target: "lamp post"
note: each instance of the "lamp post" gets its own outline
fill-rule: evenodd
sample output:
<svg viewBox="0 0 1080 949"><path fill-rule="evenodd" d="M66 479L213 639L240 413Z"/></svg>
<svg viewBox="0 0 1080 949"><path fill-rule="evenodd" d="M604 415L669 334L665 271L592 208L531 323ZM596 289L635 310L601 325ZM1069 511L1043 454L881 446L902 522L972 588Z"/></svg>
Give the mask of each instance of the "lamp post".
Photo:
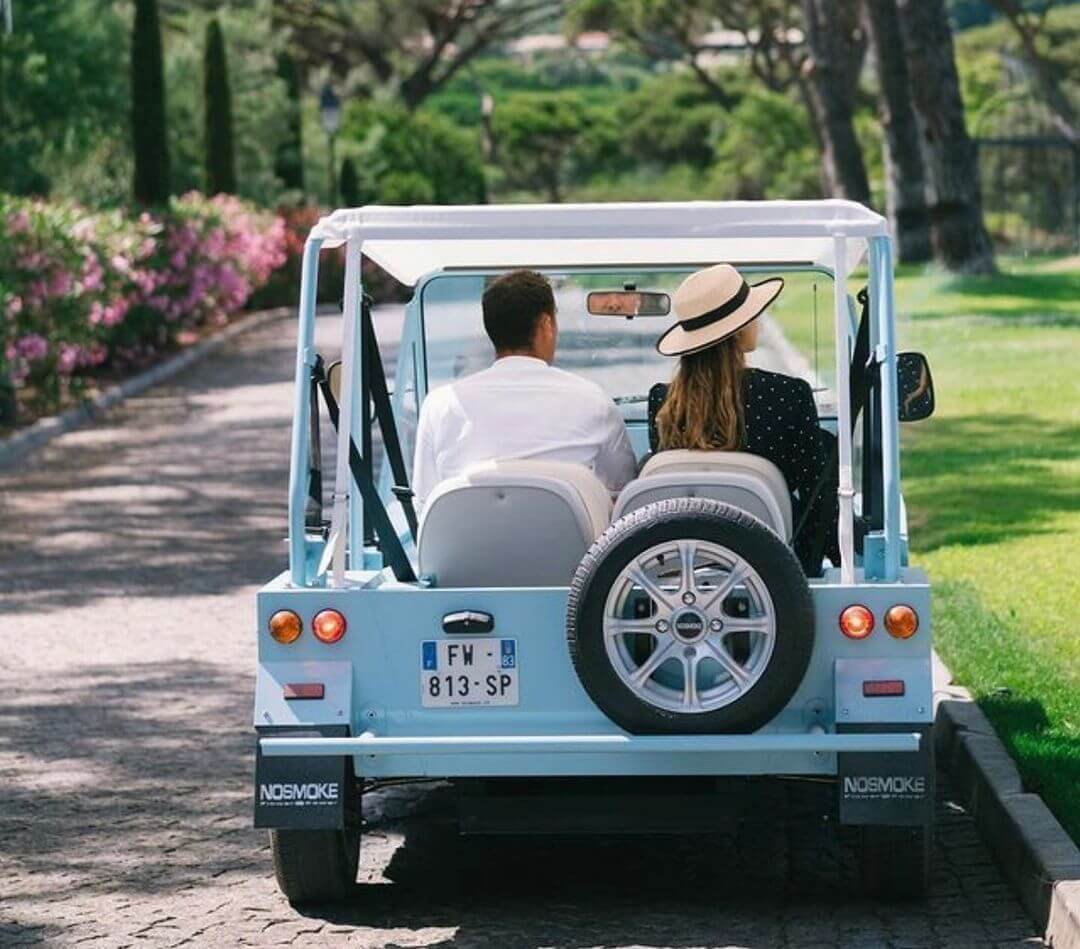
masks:
<svg viewBox="0 0 1080 949"><path fill-rule="evenodd" d="M328 176L329 200L331 207L336 207L337 201L336 189L335 143L336 135L340 127L341 115L341 101L328 82L321 91L319 106L320 120L322 127L328 138L329 153Z"/></svg>
<svg viewBox="0 0 1080 949"><path fill-rule="evenodd" d="M495 108L495 100L489 92L483 92L480 99L480 104L484 144L484 150L488 161L494 162L497 158L496 151L496 143L493 125L493 119Z"/></svg>

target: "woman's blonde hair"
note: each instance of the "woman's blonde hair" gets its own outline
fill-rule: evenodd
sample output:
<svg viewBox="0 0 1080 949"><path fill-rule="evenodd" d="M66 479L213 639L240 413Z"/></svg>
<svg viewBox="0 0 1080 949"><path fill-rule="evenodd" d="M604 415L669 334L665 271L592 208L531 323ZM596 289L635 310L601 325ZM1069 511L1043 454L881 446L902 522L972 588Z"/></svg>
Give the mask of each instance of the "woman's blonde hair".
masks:
<svg viewBox="0 0 1080 949"><path fill-rule="evenodd" d="M742 375L745 364L743 352L734 335L712 347L681 357L679 366L656 418L660 449L737 450L742 446L745 429L742 390Z"/></svg>

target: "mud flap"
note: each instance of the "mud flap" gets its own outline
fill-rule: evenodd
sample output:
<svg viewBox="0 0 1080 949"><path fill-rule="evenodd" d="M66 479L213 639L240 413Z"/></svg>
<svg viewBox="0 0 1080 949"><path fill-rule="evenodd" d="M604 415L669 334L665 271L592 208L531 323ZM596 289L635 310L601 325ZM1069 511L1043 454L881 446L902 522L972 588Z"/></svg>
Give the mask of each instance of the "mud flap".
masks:
<svg viewBox="0 0 1080 949"><path fill-rule="evenodd" d="M350 757L324 757L266 756L256 744L254 823L255 828L286 829L338 829L359 826L359 807L360 797ZM258 737L348 737L348 726L266 726L257 728Z"/></svg>
<svg viewBox="0 0 1080 949"><path fill-rule="evenodd" d="M886 725L877 723L837 726L837 733L877 732L918 732L922 735L919 752L910 753L841 753L837 755L839 789L839 819L841 824L866 825L919 826L933 822L935 794L932 728L928 724Z"/></svg>

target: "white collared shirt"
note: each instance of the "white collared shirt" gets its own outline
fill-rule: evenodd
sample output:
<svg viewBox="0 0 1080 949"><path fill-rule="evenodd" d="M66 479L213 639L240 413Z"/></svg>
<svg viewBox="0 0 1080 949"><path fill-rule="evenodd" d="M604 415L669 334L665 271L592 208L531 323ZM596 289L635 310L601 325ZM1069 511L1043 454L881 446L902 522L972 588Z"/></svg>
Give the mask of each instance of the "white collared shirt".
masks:
<svg viewBox="0 0 1080 949"><path fill-rule="evenodd" d="M617 492L636 474L636 459L622 418L612 399L592 382L528 356L509 356L498 359L491 367L431 391L422 404L417 430L413 486L419 508L439 482L456 476L472 465L496 460L533 459L574 462L591 468L612 493Z"/></svg>

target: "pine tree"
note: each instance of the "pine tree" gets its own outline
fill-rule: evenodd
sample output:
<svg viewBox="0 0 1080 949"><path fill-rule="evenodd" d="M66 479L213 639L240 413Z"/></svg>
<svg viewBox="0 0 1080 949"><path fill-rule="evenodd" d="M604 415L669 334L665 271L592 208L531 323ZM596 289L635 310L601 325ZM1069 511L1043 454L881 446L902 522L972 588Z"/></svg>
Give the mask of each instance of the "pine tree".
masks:
<svg viewBox="0 0 1080 949"><path fill-rule="evenodd" d="M278 145L275 157L275 173L285 187L301 192L304 188L304 176L302 142L301 83L298 68L292 56L286 52L281 52L277 59L277 74L285 85L288 102L288 114L286 118L286 134Z"/></svg>
<svg viewBox="0 0 1080 949"><path fill-rule="evenodd" d="M166 125L164 72L162 45L157 0L135 0L131 56L132 102L132 128L134 151L134 198L140 203L147 205L161 205L167 203L170 194L169 175L169 160Z"/></svg>
<svg viewBox="0 0 1080 949"><path fill-rule="evenodd" d="M204 77L205 153L206 189L208 194L235 193L237 189L231 98L224 38L218 19L211 19L207 25L205 39Z"/></svg>

